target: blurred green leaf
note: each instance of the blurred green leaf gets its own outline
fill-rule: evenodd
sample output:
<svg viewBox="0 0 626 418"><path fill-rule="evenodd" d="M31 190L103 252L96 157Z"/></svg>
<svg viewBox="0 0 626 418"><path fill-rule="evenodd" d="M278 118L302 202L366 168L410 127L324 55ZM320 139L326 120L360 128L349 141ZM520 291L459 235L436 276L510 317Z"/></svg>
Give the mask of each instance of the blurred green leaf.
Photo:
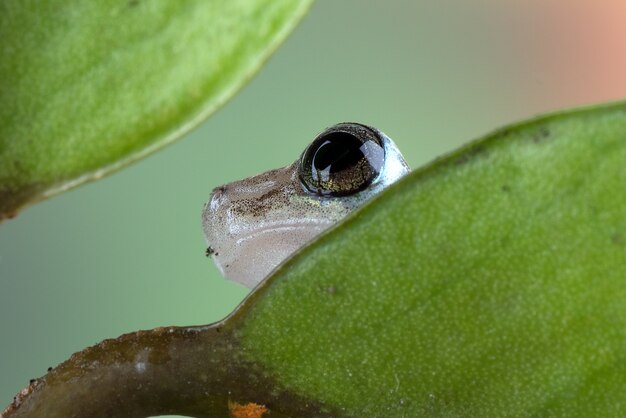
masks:
<svg viewBox="0 0 626 418"><path fill-rule="evenodd" d="M151 153L178 138L217 109L245 83L286 36L308 9L311 0L110 0L91 2L57 0L44 2L29 0L7 0L0 3L0 201L0 219L14 215L20 207L107 174Z"/></svg>
<svg viewBox="0 0 626 418"><path fill-rule="evenodd" d="M626 206L626 102L548 116L501 130L406 177L291 259L260 285L229 319L205 328L169 328L128 335L83 351L38 380L33 382L7 411L6 416L92 416L142 416L160 413L178 413L196 416L227 416L229 403L265 405L276 417L382 417L623 416L626 412Z"/></svg>

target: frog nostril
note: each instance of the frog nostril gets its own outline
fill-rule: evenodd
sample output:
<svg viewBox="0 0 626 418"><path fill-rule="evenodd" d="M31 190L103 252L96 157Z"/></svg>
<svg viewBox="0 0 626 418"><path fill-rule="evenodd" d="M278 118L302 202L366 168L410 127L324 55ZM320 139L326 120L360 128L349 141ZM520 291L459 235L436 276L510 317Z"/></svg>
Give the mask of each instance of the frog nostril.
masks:
<svg viewBox="0 0 626 418"><path fill-rule="evenodd" d="M212 195L215 197L221 197L222 194L224 194L226 187L224 186L218 186L212 190Z"/></svg>
<svg viewBox="0 0 626 418"><path fill-rule="evenodd" d="M207 207L211 212L216 212L219 208L227 199L228 194L225 186L220 186L215 188L212 192L208 204L207 202Z"/></svg>

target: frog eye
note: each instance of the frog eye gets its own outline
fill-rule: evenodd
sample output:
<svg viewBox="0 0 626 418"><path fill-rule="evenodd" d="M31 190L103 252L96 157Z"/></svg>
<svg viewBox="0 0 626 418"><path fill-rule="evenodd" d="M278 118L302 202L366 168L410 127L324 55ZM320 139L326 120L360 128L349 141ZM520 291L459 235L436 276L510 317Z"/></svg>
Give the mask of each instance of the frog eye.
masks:
<svg viewBox="0 0 626 418"><path fill-rule="evenodd" d="M378 177L384 165L385 153L381 136L376 130L363 125L352 123L342 123L329 128L316 137L304 152L300 160L298 171L299 177L305 189L312 193L322 196L346 196L364 190Z"/></svg>

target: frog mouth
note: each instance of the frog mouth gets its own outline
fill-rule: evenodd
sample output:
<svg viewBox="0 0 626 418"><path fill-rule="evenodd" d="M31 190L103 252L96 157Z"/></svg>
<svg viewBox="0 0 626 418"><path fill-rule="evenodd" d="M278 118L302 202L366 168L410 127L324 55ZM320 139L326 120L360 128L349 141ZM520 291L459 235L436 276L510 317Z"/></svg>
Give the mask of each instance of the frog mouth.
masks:
<svg viewBox="0 0 626 418"><path fill-rule="evenodd" d="M234 234L218 243L214 246L210 246L215 263L222 274L228 278L249 287L253 287L267 276L286 259L296 252L333 224L330 220L322 222L300 222L294 223L262 226L244 234Z"/></svg>

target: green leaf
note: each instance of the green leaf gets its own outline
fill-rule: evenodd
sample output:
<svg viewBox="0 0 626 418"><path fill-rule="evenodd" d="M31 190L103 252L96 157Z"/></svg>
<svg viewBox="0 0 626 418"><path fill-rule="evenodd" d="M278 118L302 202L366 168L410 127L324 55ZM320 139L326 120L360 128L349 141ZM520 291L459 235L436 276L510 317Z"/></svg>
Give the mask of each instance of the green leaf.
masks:
<svg viewBox="0 0 626 418"><path fill-rule="evenodd" d="M225 322L202 328L169 328L128 335L85 350L31 384L7 411L6 416L70 416L78 411L89 416L142 416L160 413L179 413L197 416L227 416L229 403L265 405L274 417L297 417L618 416L626 414L626 192L626 102L613 105L557 114L503 129L406 177L280 267Z"/></svg>
<svg viewBox="0 0 626 418"><path fill-rule="evenodd" d="M216 110L250 78L306 12L312 0L109 0L90 2L59 0L43 2L28 0L8 0L0 3L0 151L0 218L11 216L21 207L87 181L97 179L155 151L179 137Z"/></svg>
<svg viewBox="0 0 626 418"><path fill-rule="evenodd" d="M502 130L411 175L288 264L246 304L247 318L239 333L246 358L277 379L290 391L346 412L344 416L582 416L618 416L626 414L626 238L626 103L551 116Z"/></svg>

